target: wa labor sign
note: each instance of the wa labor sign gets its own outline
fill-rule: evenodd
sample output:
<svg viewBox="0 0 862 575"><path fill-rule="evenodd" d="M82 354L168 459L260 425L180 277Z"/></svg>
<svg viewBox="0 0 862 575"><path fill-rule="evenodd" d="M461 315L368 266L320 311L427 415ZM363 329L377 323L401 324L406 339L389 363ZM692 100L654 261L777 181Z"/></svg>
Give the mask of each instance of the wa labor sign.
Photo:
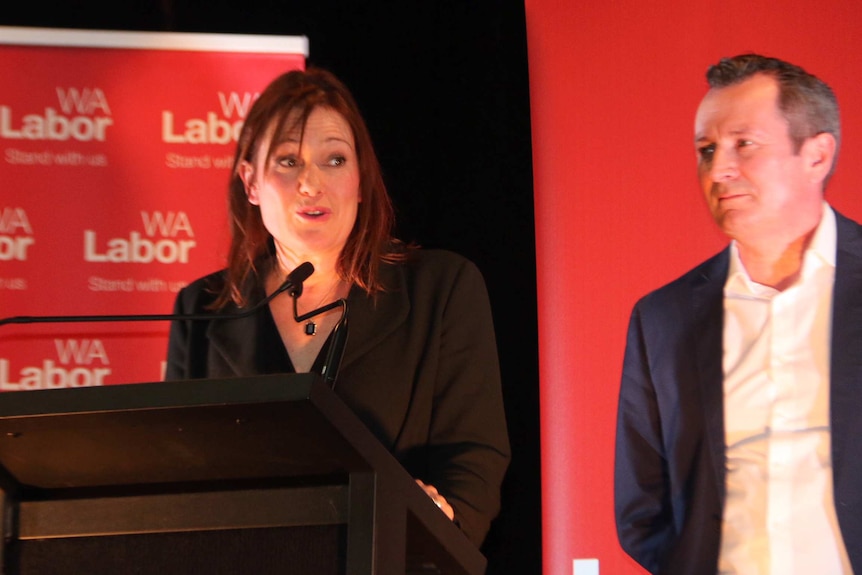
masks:
<svg viewBox="0 0 862 575"><path fill-rule="evenodd" d="M308 49L305 37L68 30L0 27L0 180L0 317L29 316L169 314L177 291L194 279L224 266L227 247L226 193L236 141L247 113L260 92L276 75L304 67ZM0 326L0 391L157 381L162 378L168 322L54 323Z"/></svg>

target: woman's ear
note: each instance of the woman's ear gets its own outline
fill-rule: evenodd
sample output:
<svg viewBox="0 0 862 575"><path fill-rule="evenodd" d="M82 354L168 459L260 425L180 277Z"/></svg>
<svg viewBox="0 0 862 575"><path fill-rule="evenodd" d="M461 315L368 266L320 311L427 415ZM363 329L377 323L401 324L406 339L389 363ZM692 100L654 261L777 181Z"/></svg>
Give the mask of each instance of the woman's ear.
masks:
<svg viewBox="0 0 862 575"><path fill-rule="evenodd" d="M243 182L248 202L254 205L259 205L258 190L255 180L255 172L254 167L250 162L243 160L240 164L238 171L239 176Z"/></svg>

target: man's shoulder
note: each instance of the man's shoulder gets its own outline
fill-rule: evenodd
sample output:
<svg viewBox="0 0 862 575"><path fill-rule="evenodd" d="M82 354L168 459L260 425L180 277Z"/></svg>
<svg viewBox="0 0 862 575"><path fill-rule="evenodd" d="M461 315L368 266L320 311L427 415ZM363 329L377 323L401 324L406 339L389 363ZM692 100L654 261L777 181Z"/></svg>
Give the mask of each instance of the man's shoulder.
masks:
<svg viewBox="0 0 862 575"><path fill-rule="evenodd" d="M838 235L838 242L856 240L862 237L862 224L853 219L849 218L833 208L836 220L836 224Z"/></svg>
<svg viewBox="0 0 862 575"><path fill-rule="evenodd" d="M638 302L637 307L661 308L670 307L676 307L687 301L693 291L702 286L711 285L721 291L726 280L729 261L729 246L718 253L694 267L675 279L652 291L643 296Z"/></svg>

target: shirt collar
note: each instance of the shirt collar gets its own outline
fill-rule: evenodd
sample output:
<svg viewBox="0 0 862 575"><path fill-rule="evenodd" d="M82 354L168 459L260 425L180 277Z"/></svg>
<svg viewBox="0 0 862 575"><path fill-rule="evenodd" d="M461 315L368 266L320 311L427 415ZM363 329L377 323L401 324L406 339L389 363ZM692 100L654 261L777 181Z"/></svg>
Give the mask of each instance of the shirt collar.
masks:
<svg viewBox="0 0 862 575"><path fill-rule="evenodd" d="M835 213L825 200L823 206L822 216L810 243L805 252L800 276L803 280L809 277L815 269L822 265L826 265L834 268L836 260L837 232ZM773 288L756 283L751 280L740 259L737 243L734 239L730 245L730 260L727 279L725 285L725 293L744 295L767 296L773 295L778 292Z"/></svg>

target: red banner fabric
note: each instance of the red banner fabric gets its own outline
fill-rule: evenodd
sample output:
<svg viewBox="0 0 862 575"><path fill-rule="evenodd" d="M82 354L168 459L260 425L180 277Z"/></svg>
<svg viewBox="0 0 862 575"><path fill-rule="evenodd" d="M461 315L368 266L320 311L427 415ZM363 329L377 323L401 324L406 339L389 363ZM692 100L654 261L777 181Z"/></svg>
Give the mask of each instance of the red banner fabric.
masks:
<svg viewBox="0 0 862 575"><path fill-rule="evenodd" d="M784 59L808 69L834 87L842 110L843 142L837 169L825 197L837 210L858 221L862 218L861 165L862 100L857 71L862 69L862 25L857 4L849 0L830 0L813 6L810 2L753 3L736 0L720 3L680 0L653 3L630 0L599 3L526 0L526 12L531 92L536 225L540 367L544 573L556 575L632 575L644 572L618 547L613 510L613 462L616 409L628 317L637 298L672 280L727 244L709 217L696 179L693 134L695 109L706 91L705 69L720 58L752 51Z"/></svg>
<svg viewBox="0 0 862 575"><path fill-rule="evenodd" d="M176 292L189 281L223 266L227 248L226 193L236 136L254 99L271 79L283 72L304 67L308 47L304 37L250 37L218 35L0 29L0 149L0 317L19 316L170 313ZM1 391L153 381L161 380L167 340L168 322L0 325L0 387Z"/></svg>

